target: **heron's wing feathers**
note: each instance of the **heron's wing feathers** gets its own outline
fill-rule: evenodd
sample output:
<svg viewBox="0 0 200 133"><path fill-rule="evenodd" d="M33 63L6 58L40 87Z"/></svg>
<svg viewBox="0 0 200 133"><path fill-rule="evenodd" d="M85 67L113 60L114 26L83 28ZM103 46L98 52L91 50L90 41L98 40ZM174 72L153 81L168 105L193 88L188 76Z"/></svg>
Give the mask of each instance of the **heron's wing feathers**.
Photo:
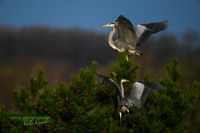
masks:
<svg viewBox="0 0 200 133"><path fill-rule="evenodd" d="M130 92L128 97L132 99L134 98L138 100L140 100L141 97L144 91L145 87L145 85L139 82L135 82L132 86L132 88Z"/></svg>
<svg viewBox="0 0 200 133"><path fill-rule="evenodd" d="M123 44L128 45L132 45L134 48L136 45L135 46L136 42L136 35L134 31L134 28L132 24L127 18L123 16L119 16L117 20L116 21L116 27L115 27L117 31L118 35L118 41L121 42L120 44L123 45ZM121 43L123 42L125 42L125 43Z"/></svg>
<svg viewBox="0 0 200 133"><path fill-rule="evenodd" d="M166 29L168 25L168 21L165 20L165 21L153 23L144 24L140 24L145 26L153 33L155 33Z"/></svg>
<svg viewBox="0 0 200 133"><path fill-rule="evenodd" d="M142 106L145 102L151 90L152 91L156 91L161 89L163 87L161 85L157 83L155 83L145 82L147 83L143 82L144 86L145 84L145 89L140 99L140 100L142 104Z"/></svg>
<svg viewBox="0 0 200 133"><path fill-rule="evenodd" d="M155 91L158 90L162 89L162 85L158 83L154 83L146 82L140 82L143 84L147 87L150 88L150 89Z"/></svg>
<svg viewBox="0 0 200 133"><path fill-rule="evenodd" d="M154 90L158 90L161 89L161 85L153 83L149 83L135 82L133 85L128 97L129 104L130 103L138 107L141 107L145 102L150 92L150 91Z"/></svg>
<svg viewBox="0 0 200 133"><path fill-rule="evenodd" d="M103 83L109 85L111 85L116 88L117 94L121 99L122 97L122 95L120 87L115 81L105 76L98 74L96 74L98 79Z"/></svg>
<svg viewBox="0 0 200 133"><path fill-rule="evenodd" d="M168 21L163 21L161 22L151 23L145 24L141 24L136 26L135 30L137 37L137 45L139 45L148 39L151 35L151 34L156 33L158 32L166 29L168 24Z"/></svg>
<svg viewBox="0 0 200 133"><path fill-rule="evenodd" d="M124 26L126 26L124 27L131 29L129 30L134 30L134 28L132 24L129 19L128 19L125 17L121 15L117 18L116 23Z"/></svg>
<svg viewBox="0 0 200 133"><path fill-rule="evenodd" d="M140 100L142 95L143 95L144 90L145 88L144 84L143 84L139 82L135 82L134 84L133 82L132 88L127 98L128 103L129 107L135 106L140 107L142 106L142 104Z"/></svg>

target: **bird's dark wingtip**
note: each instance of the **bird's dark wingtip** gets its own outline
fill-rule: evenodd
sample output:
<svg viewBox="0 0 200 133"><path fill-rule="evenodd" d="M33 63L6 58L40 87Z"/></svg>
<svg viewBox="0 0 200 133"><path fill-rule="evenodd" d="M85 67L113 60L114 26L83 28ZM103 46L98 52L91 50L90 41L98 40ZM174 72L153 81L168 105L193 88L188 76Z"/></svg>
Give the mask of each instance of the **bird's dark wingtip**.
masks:
<svg viewBox="0 0 200 133"><path fill-rule="evenodd" d="M167 28L169 24L169 21L168 20L164 20L163 23L165 26L165 28Z"/></svg>
<svg viewBox="0 0 200 133"><path fill-rule="evenodd" d="M117 18L125 18L124 15L121 15Z"/></svg>
<svg viewBox="0 0 200 133"><path fill-rule="evenodd" d="M127 17L123 16L125 15L121 15L117 18L116 22L119 21L123 20L127 20Z"/></svg>
<svg viewBox="0 0 200 133"><path fill-rule="evenodd" d="M163 86L161 84L157 83L152 83L151 86L152 84L151 89L154 90L159 90L163 88Z"/></svg>
<svg viewBox="0 0 200 133"><path fill-rule="evenodd" d="M144 84L144 85L152 90L154 90L154 91L162 89L163 87L160 83L148 82L144 82L142 81L138 83L140 83Z"/></svg>
<svg viewBox="0 0 200 133"><path fill-rule="evenodd" d="M99 74L96 73L97 78L100 82L107 83L110 81L109 78L103 75Z"/></svg>
<svg viewBox="0 0 200 133"><path fill-rule="evenodd" d="M107 77L100 74L96 73L94 74L98 77L96 78L102 79L100 78L105 78Z"/></svg>
<svg viewBox="0 0 200 133"><path fill-rule="evenodd" d="M134 29L134 28L130 20L126 17L122 15L121 15L117 18L116 23L119 23L117 24L122 25L132 30Z"/></svg>

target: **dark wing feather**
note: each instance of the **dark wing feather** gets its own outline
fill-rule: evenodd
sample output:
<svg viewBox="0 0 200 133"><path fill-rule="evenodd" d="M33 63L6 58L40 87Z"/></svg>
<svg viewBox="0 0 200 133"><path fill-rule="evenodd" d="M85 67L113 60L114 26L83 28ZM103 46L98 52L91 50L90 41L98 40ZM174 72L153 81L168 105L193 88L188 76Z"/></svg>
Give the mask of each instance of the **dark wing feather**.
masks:
<svg viewBox="0 0 200 133"><path fill-rule="evenodd" d="M121 17L120 15L116 21L116 25L115 27L117 31L118 35L118 39L119 43L128 45L137 46L135 45L136 43L136 35L134 31L134 28L132 24L129 19L128 19L125 17L121 15Z"/></svg>
<svg viewBox="0 0 200 133"><path fill-rule="evenodd" d="M160 22L152 23L145 24L141 24L136 26L135 30L137 37L137 45L140 45L141 44L148 39L151 35L151 34L156 33L158 32L166 29L168 24L168 21L164 21Z"/></svg>
<svg viewBox="0 0 200 133"><path fill-rule="evenodd" d="M109 85L111 85L116 88L117 93L118 97L119 95L121 99L122 97L122 95L120 87L114 80L108 78L108 77L98 74L96 74L98 79L103 83Z"/></svg>
<svg viewBox="0 0 200 133"><path fill-rule="evenodd" d="M134 28L132 24L129 19L128 19L125 17L121 15L117 18L116 23L123 25L127 28L129 28L129 29L134 31Z"/></svg>
<svg viewBox="0 0 200 133"><path fill-rule="evenodd" d="M158 83L144 82L140 82L143 83L146 87L150 88L150 89L155 91L158 90L162 89L162 85Z"/></svg>
<svg viewBox="0 0 200 133"><path fill-rule="evenodd" d="M168 21L164 21L160 22L152 23L144 24L140 24L145 26L153 33L157 33L158 32L166 29L168 25Z"/></svg>

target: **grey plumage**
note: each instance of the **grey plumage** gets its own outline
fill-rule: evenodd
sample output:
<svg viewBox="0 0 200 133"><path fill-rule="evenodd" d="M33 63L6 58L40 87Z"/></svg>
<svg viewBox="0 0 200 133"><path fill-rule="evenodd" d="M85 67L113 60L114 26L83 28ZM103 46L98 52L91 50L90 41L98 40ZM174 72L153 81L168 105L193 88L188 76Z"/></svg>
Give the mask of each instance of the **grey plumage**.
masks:
<svg viewBox="0 0 200 133"><path fill-rule="evenodd" d="M129 109L135 106L140 108L141 107L142 107L146 100L148 96L151 91L156 91L161 89L163 87L160 84L147 82L135 82L132 84L132 88L129 93L128 96L123 96L123 86L121 81L121 85L117 84L114 80L102 75L97 74L98 79L103 83L108 85L112 85L116 89L117 93L118 105L118 109L117 109L120 115L121 116L122 114L120 113L125 112L129 112ZM124 80L123 78L122 80ZM120 116L120 120L121 118Z"/></svg>
<svg viewBox="0 0 200 133"><path fill-rule="evenodd" d="M128 103L129 107L128 105L129 108L133 106L142 107L142 106L145 102L148 96L151 91L155 91L160 89L163 87L160 84L152 83L139 82L135 82L134 84L133 82L132 88L129 94L127 99Z"/></svg>
<svg viewBox="0 0 200 133"><path fill-rule="evenodd" d="M109 41L109 45L114 49L115 49L120 52L125 52L123 51L128 50L130 55L142 55L142 52L136 50L136 47L140 45L144 42L153 34L166 29L168 24L168 22L167 21L157 22L155 23L141 24L134 27L130 21L130 20L125 17L121 15L117 18L117 19L115 23L113 23L107 24L102 26L107 27L112 27L113 29L114 30L110 32L108 40ZM116 39L114 39L114 36L116 33L117 35Z"/></svg>

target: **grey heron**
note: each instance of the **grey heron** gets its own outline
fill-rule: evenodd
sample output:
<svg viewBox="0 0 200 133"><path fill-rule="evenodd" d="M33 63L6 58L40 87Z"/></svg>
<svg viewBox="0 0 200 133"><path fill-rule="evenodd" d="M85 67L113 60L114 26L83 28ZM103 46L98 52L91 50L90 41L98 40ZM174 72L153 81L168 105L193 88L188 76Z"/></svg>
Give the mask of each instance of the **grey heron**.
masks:
<svg viewBox="0 0 200 133"><path fill-rule="evenodd" d="M129 54L132 55L142 55L142 52L136 50L136 47L140 45L144 42L153 34L166 29L168 24L168 21L155 22L155 23L140 24L134 27L129 19L121 15L117 18L117 19L115 23L111 23L103 25L103 27L112 27L113 29L110 33L108 38L108 42L111 47L119 52L123 52L126 50L128 50Z"/></svg>
<svg viewBox="0 0 200 133"><path fill-rule="evenodd" d="M150 92L153 91L159 90L163 87L161 85L157 83L143 82L138 82L140 81L135 82L132 84L132 88L127 96L125 96L124 91L123 83L128 82L129 82L129 80L123 79L121 80L120 85L115 81L114 80L102 75L97 74L97 78L103 83L106 84L111 85L114 87L115 87L117 93L116 94L118 107L117 108L118 114L119 112L120 121L121 123L122 113L128 112L129 114L129 109L135 106L139 108L143 107L142 106L145 102Z"/></svg>

